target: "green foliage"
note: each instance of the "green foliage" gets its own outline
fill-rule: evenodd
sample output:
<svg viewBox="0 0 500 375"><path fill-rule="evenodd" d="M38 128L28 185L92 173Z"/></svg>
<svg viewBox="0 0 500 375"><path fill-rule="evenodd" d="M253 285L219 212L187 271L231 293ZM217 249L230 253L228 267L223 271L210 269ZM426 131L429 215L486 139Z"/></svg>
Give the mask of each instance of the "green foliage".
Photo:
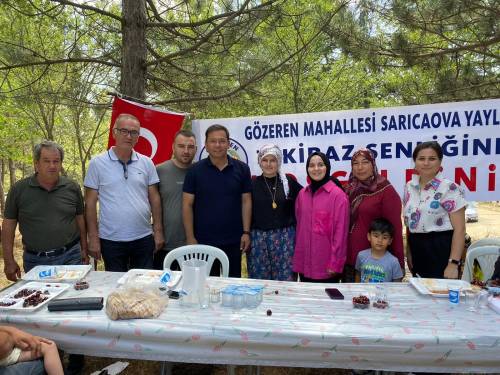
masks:
<svg viewBox="0 0 500 375"><path fill-rule="evenodd" d="M498 23L500 2L492 0L361 0L354 2L335 0L279 0L272 2L250 0L244 9L245 1L189 0L175 3L155 0L147 3L146 43L148 51L144 67L146 71L146 99L177 110L192 113L195 118L226 117L319 111L440 102L498 97L500 42ZM57 0L3 0L0 6L0 156L30 166L32 144L43 138L52 138L67 148L66 172L81 182L90 156L102 150L106 146L110 99L105 92L119 90L122 64L122 11L120 2L97 1L75 2L76 6L63 5Z"/></svg>

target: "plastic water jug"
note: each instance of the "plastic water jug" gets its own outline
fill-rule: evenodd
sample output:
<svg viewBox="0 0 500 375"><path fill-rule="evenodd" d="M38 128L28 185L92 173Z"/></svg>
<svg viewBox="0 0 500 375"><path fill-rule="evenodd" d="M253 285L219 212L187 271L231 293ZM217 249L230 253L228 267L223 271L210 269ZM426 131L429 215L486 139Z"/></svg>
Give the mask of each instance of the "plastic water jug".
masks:
<svg viewBox="0 0 500 375"><path fill-rule="evenodd" d="M183 304L190 304L197 305L199 301L199 294L204 292L205 285L207 276L207 262L203 260L195 259L192 259L182 262L182 273L183 285L182 289L187 293L182 299Z"/></svg>

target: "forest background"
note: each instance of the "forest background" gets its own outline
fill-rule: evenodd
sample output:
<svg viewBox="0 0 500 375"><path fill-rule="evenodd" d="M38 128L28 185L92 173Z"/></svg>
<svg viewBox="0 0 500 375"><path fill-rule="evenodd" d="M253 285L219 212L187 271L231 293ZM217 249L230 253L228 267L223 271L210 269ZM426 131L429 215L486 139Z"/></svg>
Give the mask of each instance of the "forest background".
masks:
<svg viewBox="0 0 500 375"><path fill-rule="evenodd" d="M500 2L493 0L439 0L417 1L395 0L223 0L101 0L97 1L67 0L0 0L0 202L3 213L5 193L15 181L33 172L31 151L34 144L43 139L52 139L62 144L66 152L64 163L65 173L81 184L91 156L106 149L112 97L109 92L119 92L127 96L179 112L190 113L184 127L189 127L192 119L325 111L495 98L500 94Z"/></svg>
<svg viewBox="0 0 500 375"><path fill-rule="evenodd" d="M14 181L33 173L32 146L43 139L55 140L65 147L64 172L81 184L90 158L106 148L113 92L179 112L189 113L185 128L193 118L213 118L325 111L496 98L500 97L500 2L496 0L218 0L0 0L0 207L3 213L5 194ZM344 371L278 368L265 368L264 374L340 374ZM160 363L133 361L126 374L158 373ZM190 367L186 365L175 370L181 374L224 374L224 368ZM87 357L85 374L114 361ZM16 244L18 258L22 252L18 237Z"/></svg>

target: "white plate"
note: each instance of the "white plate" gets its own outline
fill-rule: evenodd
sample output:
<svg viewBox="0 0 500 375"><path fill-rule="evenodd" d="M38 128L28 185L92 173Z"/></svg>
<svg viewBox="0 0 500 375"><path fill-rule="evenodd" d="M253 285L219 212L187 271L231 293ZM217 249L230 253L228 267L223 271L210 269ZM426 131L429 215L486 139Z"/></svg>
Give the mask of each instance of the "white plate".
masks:
<svg viewBox="0 0 500 375"><path fill-rule="evenodd" d="M494 286L496 287L490 286L486 286L487 290L491 293L496 293L496 294L500 293L500 287Z"/></svg>
<svg viewBox="0 0 500 375"><path fill-rule="evenodd" d="M117 282L119 285L123 285L129 281L133 280L137 283L142 284L148 284L159 283L160 276L166 271L164 270L136 269L130 269L127 273L120 278ZM169 289L173 288L177 285L181 278L182 274L180 271L171 271L172 275L170 281L165 284Z"/></svg>
<svg viewBox="0 0 500 375"><path fill-rule="evenodd" d="M435 296L436 297L448 297L448 288L451 287L462 289L471 289L471 286L469 282L463 280L449 279L442 279L420 278L410 278L409 280L410 284L414 286L418 292L422 294Z"/></svg>
<svg viewBox="0 0 500 375"><path fill-rule="evenodd" d="M59 265L55 266L45 265L36 266L27 273L22 277L23 280L32 281L62 282L75 282L80 280L85 277L92 268L92 265ZM43 277L43 273L48 273L49 270L52 275L47 277Z"/></svg>
<svg viewBox="0 0 500 375"><path fill-rule="evenodd" d="M71 284L62 283L40 282L30 282L23 285L6 295L7 296L0 297L0 303L7 302L7 303L16 302L12 305L8 306L0 306L0 310L10 310L25 311L27 312L36 310L43 306L69 288ZM35 306L31 306L23 307L24 300L38 291L41 291L44 296L48 297L47 299ZM24 296L17 296L15 295L22 290L29 290L32 292Z"/></svg>

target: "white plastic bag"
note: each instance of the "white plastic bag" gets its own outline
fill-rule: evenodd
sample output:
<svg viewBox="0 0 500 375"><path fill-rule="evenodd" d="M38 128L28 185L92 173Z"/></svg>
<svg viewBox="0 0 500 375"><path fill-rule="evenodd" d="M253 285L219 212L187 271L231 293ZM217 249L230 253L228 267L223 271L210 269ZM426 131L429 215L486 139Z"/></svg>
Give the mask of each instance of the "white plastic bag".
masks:
<svg viewBox="0 0 500 375"><path fill-rule="evenodd" d="M108 295L106 302L106 312L109 318L113 320L125 319L148 318L155 318L159 316L167 305L168 303L168 297L152 290L146 290L128 287L124 287L115 291Z"/></svg>

